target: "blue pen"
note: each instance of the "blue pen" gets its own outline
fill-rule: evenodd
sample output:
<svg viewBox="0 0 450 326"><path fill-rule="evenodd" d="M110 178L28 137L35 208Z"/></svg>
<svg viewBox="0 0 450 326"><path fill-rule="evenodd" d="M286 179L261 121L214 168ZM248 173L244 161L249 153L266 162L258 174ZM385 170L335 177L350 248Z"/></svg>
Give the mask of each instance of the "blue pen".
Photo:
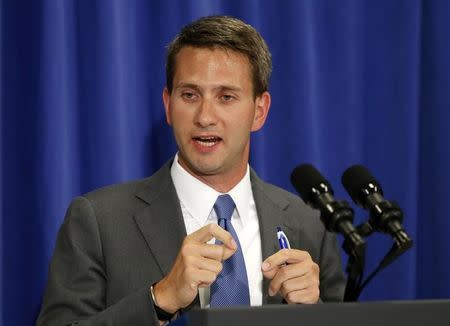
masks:
<svg viewBox="0 0 450 326"><path fill-rule="evenodd" d="M290 244L288 239L286 235L279 226L278 228L277 226L277 236L279 243L280 249L290 249Z"/></svg>

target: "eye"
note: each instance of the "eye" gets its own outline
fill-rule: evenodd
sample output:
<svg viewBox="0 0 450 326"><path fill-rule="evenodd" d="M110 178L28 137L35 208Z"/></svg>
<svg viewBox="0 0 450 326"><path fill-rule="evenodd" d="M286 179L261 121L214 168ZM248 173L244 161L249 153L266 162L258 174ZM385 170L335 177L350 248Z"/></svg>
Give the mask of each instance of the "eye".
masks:
<svg viewBox="0 0 450 326"><path fill-rule="evenodd" d="M228 94L225 94L221 96L221 100L224 102L230 102L234 100L235 98L236 100L236 97L232 95Z"/></svg>
<svg viewBox="0 0 450 326"><path fill-rule="evenodd" d="M181 97L186 100L191 101L196 99L196 94L194 92L190 91L184 91L181 93Z"/></svg>

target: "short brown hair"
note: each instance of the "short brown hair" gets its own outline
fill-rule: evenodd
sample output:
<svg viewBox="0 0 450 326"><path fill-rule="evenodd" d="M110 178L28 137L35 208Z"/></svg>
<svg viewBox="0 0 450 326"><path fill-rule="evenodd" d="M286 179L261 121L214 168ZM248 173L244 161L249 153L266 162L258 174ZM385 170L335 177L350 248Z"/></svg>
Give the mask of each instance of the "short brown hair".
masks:
<svg viewBox="0 0 450 326"><path fill-rule="evenodd" d="M266 43L259 33L251 26L236 18L225 16L207 16L199 19L185 26L168 47L166 67L166 85L169 91L172 92L174 75L176 66L176 56L183 47L190 46L200 48L219 48L232 50L243 54L248 58L252 68L253 90L254 95L257 96L268 90L269 80L272 68L271 54Z"/></svg>

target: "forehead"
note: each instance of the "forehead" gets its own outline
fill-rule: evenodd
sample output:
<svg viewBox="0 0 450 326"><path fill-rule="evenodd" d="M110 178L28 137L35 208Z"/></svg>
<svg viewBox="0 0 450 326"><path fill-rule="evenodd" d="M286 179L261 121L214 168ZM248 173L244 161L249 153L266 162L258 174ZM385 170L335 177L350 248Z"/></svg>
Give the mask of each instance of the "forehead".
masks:
<svg viewBox="0 0 450 326"><path fill-rule="evenodd" d="M228 49L214 47L210 48L196 47L187 46L182 48L176 55L174 77L174 86L180 82L216 83L220 81L227 82L231 82L237 84L250 84L252 87L251 68L250 61L246 55L239 52Z"/></svg>

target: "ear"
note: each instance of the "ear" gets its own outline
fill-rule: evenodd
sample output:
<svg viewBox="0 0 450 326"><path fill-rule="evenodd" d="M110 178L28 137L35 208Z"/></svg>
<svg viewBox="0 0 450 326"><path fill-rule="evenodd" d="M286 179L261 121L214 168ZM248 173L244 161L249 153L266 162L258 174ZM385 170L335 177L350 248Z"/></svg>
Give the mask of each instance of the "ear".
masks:
<svg viewBox="0 0 450 326"><path fill-rule="evenodd" d="M170 115L170 95L169 90L165 87L162 94L164 106L165 108L166 120L168 124L168 125L172 125Z"/></svg>
<svg viewBox="0 0 450 326"><path fill-rule="evenodd" d="M251 131L256 131L262 128L265 122L268 115L271 102L271 98L270 93L266 91L259 96L255 99L255 114L252 126Z"/></svg>

